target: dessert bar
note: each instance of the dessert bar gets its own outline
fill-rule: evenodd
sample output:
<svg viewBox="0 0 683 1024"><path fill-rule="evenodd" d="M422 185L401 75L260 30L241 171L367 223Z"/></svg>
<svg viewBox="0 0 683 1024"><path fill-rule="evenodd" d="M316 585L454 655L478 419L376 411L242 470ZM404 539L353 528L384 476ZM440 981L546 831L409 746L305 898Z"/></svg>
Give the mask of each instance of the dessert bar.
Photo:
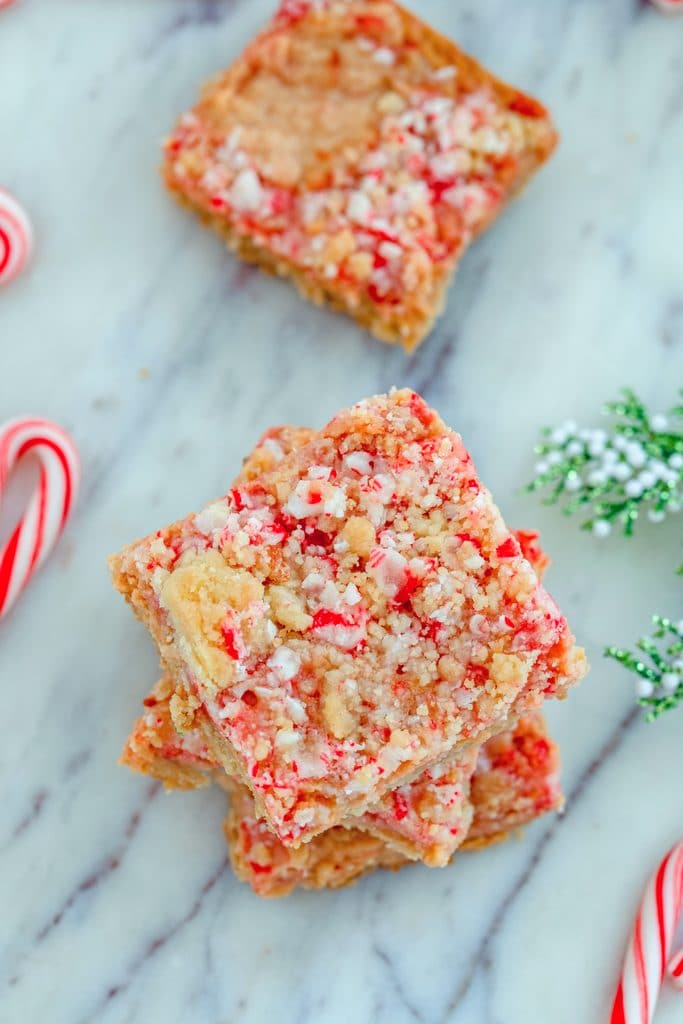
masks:
<svg viewBox="0 0 683 1024"><path fill-rule="evenodd" d="M552 695L561 695L584 674L586 659L479 479L461 441L413 391L399 391L357 403L267 470L200 511L128 547L111 561L115 583L152 632L177 689L169 703L177 729L200 728L214 759L253 792L258 814L286 845L294 846L378 804L383 794L454 758L506 727L508 715L518 716Z"/></svg>
<svg viewBox="0 0 683 1024"><path fill-rule="evenodd" d="M269 272L290 278L306 298L347 312L380 338L412 349L426 336L443 305L447 286L466 248L550 155L557 138L547 111L538 101L499 80L451 42L395 3L384 0L288 0L230 68L209 82L196 106L181 117L165 146L164 175L171 192L217 231L238 255Z"/></svg>
<svg viewBox="0 0 683 1024"><path fill-rule="evenodd" d="M257 894L264 897L284 896L297 886L314 889L342 887L377 867L397 869L413 862L376 835L357 829L336 827L295 850L287 849L255 815L253 799L246 788L233 782L230 787L230 809L224 825L232 866L238 878L248 883ZM472 780L471 797L474 815L472 825L460 849L476 850L505 839L511 831L531 822L549 811L562 809L563 800L558 777L559 756L556 746L548 736L542 716L536 714L523 717L515 727L484 746ZM488 753L491 742L497 744L497 751Z"/></svg>
<svg viewBox="0 0 683 1024"><path fill-rule="evenodd" d="M168 788L193 789L216 780L230 793L230 810L224 826L234 872L261 896L282 896L298 885L308 888L339 887L377 867L399 868L415 858L397 838L373 829L370 818L354 827L335 827L295 850L284 846L257 816L249 789L229 778L214 761L199 732L191 730L179 736L170 717L169 700L173 692L173 683L167 678L160 680L145 702L146 710L134 726L123 753L121 763L162 780ZM465 780L471 798L463 798L452 819L463 823L462 805L475 815L470 828L452 848L475 849L504 838L510 831L562 806L557 748L549 737L540 714L525 716L514 728L494 738L481 748L471 781ZM403 801L415 809L409 790L428 792L429 781L424 779L395 791L400 814L404 811ZM383 798L388 807L392 794Z"/></svg>
<svg viewBox="0 0 683 1024"><path fill-rule="evenodd" d="M345 823L348 827L369 832L408 859L421 860L430 866L445 866L465 837L471 824L472 808L468 798L470 783L477 758L476 747L448 766L426 771L413 783L391 790L375 807ZM239 800L239 806L245 806L244 787L230 779L213 759L199 729L192 729L181 735L174 728L169 705L175 687L168 676L161 678L144 702L147 710L136 723L123 751L121 762L134 769L162 780L168 788L189 789L217 781ZM254 814L253 801L250 797L252 818Z"/></svg>

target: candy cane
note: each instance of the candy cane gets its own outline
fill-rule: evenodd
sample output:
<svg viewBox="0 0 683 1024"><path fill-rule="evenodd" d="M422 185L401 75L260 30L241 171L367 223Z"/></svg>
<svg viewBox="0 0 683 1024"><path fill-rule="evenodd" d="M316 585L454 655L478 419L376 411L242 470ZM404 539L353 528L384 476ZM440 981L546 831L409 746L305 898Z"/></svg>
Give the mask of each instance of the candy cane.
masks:
<svg viewBox="0 0 683 1024"><path fill-rule="evenodd" d="M679 12L683 12L683 0L652 0L652 3L661 10L667 13Z"/></svg>
<svg viewBox="0 0 683 1024"><path fill-rule="evenodd" d="M26 213L14 197L0 186L0 285L9 283L23 270L30 256L33 244L33 232Z"/></svg>
<svg viewBox="0 0 683 1024"><path fill-rule="evenodd" d="M683 911L683 841L680 841L666 856L653 876L648 881L627 951L619 984L609 1024L649 1024L653 1019L657 998L666 969L679 917ZM668 971L679 985L677 972L683 971L683 949L668 964Z"/></svg>
<svg viewBox="0 0 683 1024"><path fill-rule="evenodd" d="M32 454L38 458L40 466L39 480L25 511L6 544L0 550L0 620L7 613L34 573L47 558L63 530L75 501L80 475L79 457L73 441L62 428L43 419L18 418L5 423L0 429L0 498L1 502L12 469L25 455Z"/></svg>
<svg viewBox="0 0 683 1024"><path fill-rule="evenodd" d="M683 947L670 960L667 968L670 979L675 986L683 991Z"/></svg>

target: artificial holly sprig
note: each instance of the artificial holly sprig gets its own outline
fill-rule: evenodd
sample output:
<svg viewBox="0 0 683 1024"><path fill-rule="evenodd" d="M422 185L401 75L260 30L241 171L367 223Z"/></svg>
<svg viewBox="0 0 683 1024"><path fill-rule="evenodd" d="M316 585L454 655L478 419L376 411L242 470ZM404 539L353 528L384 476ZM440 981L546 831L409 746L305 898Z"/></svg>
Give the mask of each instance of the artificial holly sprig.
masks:
<svg viewBox="0 0 683 1024"><path fill-rule="evenodd" d="M653 616L653 634L639 639L636 652L611 646L605 649L605 654L612 658L637 675L636 695L640 704L648 709L647 720L652 721L664 712L683 703L683 620L676 623L667 618Z"/></svg>
<svg viewBox="0 0 683 1024"><path fill-rule="evenodd" d="M615 524L621 525L627 535L631 535L637 520L644 511L652 522L660 522L669 514L683 510L683 404L676 405L667 415L649 413L644 405L632 391L624 390L622 400L606 404L602 412L615 418L609 429L597 428L579 429L574 421L567 421L558 428L544 430L542 442L535 449L540 457L534 479L526 489L533 492L550 489L546 504L564 503L563 511L568 516L582 509L586 516L581 526L601 537L608 536Z"/></svg>

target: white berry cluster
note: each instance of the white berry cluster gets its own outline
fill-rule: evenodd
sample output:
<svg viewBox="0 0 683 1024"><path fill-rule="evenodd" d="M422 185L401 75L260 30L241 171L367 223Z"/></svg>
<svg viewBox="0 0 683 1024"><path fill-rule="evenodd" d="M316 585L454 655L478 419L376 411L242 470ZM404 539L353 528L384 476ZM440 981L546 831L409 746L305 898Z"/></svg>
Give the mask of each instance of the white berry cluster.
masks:
<svg viewBox="0 0 683 1024"><path fill-rule="evenodd" d="M530 490L550 489L549 503L563 501L567 514L584 508L588 516L584 524L600 537L608 536L616 522L630 534L639 515L644 511L652 522L661 522L668 514L683 510L683 436L675 430L672 422L681 412L677 408L670 417L660 414L649 416L640 401L629 391L622 402L609 405L606 410L620 416L610 432L601 428L578 428L574 421L568 420L557 428L545 431L543 441L536 449L541 457L535 468L535 479L529 486Z"/></svg>
<svg viewBox="0 0 683 1024"><path fill-rule="evenodd" d="M641 638L636 645L636 652L608 646L605 653L636 675L635 692L640 703L648 709L648 718L652 719L683 702L683 620L676 622L656 615L653 619L653 635Z"/></svg>

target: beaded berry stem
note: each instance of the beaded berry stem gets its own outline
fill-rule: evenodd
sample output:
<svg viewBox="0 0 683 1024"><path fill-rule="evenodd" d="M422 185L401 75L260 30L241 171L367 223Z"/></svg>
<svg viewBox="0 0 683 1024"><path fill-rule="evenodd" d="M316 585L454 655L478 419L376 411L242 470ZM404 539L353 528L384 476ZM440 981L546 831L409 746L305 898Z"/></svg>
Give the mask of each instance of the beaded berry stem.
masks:
<svg viewBox="0 0 683 1024"><path fill-rule="evenodd" d="M675 406L667 416L661 414L651 415L633 392L624 391L622 400L605 405L604 413L615 418L610 430L599 428L581 429L571 420L557 428L544 430L542 442L535 449L540 456L534 480L527 486L529 491L549 490L548 504L561 503L567 516L582 510L586 515L582 527L601 537L609 535L615 525L620 525L628 536L632 534L637 520L644 511L652 522L660 522L669 514L683 509L683 431L683 404Z"/></svg>
<svg viewBox="0 0 683 1024"><path fill-rule="evenodd" d="M647 709L647 720L652 721L664 712L673 708L683 702L683 620L677 623L660 616L653 616L653 635L641 638L637 643L635 652L611 646L606 648L605 654L617 661L638 677L636 683L636 695L640 704Z"/></svg>

